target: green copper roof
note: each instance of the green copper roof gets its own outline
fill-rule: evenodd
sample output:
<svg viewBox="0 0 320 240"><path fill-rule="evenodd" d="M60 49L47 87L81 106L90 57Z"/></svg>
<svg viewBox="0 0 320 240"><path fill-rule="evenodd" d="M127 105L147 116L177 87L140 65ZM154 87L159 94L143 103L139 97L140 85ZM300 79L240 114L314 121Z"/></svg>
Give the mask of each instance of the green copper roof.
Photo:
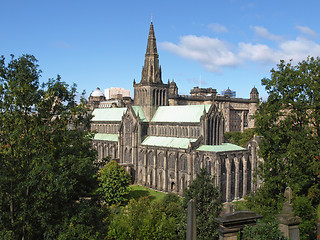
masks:
<svg viewBox="0 0 320 240"><path fill-rule="evenodd" d="M93 117L92 121L121 121L122 117L126 111L128 109L126 108L97 108L99 109L95 109L92 114L93 114L94 117Z"/></svg>
<svg viewBox="0 0 320 240"><path fill-rule="evenodd" d="M165 147L178 148L187 149L190 142L194 142L198 139L182 138L168 137L164 137L148 136L142 143L141 145L154 146Z"/></svg>
<svg viewBox="0 0 320 240"><path fill-rule="evenodd" d="M220 145L202 145L198 148L196 149L199 151L219 152L234 151L246 150L245 148L229 143L224 143Z"/></svg>
<svg viewBox="0 0 320 240"><path fill-rule="evenodd" d="M137 117L138 115L142 123L143 122L147 122L147 120L145 116L144 112L141 106L132 106L133 109Z"/></svg>
<svg viewBox="0 0 320 240"><path fill-rule="evenodd" d="M118 139L118 135L116 134L109 134L97 133L96 135L95 133L94 140L114 141L116 141L117 143Z"/></svg>
<svg viewBox="0 0 320 240"><path fill-rule="evenodd" d="M205 110L207 113L211 105L207 105L194 105L172 106L160 106L157 110L151 121L152 122L199 122L204 110Z"/></svg>

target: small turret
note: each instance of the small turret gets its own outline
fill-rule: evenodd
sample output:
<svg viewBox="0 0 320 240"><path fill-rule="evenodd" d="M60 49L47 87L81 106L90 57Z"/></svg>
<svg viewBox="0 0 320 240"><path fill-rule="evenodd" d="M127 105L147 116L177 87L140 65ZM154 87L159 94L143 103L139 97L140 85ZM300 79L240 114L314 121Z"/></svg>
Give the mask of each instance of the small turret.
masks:
<svg viewBox="0 0 320 240"><path fill-rule="evenodd" d="M259 98L259 93L256 87L253 87L250 93L250 99L253 100L258 100Z"/></svg>
<svg viewBox="0 0 320 240"><path fill-rule="evenodd" d="M105 97L103 93L100 89L101 88L97 87L96 90L95 90L90 94L89 99L89 105L91 110L92 110L99 107L100 102L105 101Z"/></svg>
<svg viewBox="0 0 320 240"><path fill-rule="evenodd" d="M175 82L174 83L173 79L171 83L169 83L169 96L172 97L177 97L178 95L178 88Z"/></svg>
<svg viewBox="0 0 320 240"><path fill-rule="evenodd" d="M254 128L254 124L255 122L253 117L256 112L258 108L259 93L257 89L258 88L253 87L250 93L249 111L248 116L248 128Z"/></svg>

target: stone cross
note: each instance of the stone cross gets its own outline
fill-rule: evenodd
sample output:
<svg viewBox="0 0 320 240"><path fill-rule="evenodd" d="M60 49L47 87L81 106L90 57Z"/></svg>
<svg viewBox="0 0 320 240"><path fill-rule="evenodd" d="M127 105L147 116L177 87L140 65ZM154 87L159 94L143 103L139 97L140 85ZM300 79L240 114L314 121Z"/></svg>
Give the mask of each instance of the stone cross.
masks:
<svg viewBox="0 0 320 240"><path fill-rule="evenodd" d="M284 202L282 211L278 216L277 214L277 218L279 221L279 228L281 232L283 232L284 236L287 237L292 240L298 240L300 239L299 230L299 225L301 221L301 217L295 216L292 201L292 189L288 186L285 190L284 195L287 200L288 201Z"/></svg>
<svg viewBox="0 0 320 240"><path fill-rule="evenodd" d="M291 205L292 199L292 193L293 195L292 190L290 187L286 187L284 194L284 196L287 200L287 203L288 201Z"/></svg>

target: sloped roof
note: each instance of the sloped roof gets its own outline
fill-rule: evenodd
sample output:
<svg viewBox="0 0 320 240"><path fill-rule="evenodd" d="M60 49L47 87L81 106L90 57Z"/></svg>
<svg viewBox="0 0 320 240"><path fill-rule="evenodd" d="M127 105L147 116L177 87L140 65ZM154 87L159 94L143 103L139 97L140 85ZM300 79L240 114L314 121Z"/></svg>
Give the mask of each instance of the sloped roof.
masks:
<svg viewBox="0 0 320 240"><path fill-rule="evenodd" d="M147 122L147 120L145 116L144 112L141 106L132 106L133 109L137 117L138 115L142 123L143 122Z"/></svg>
<svg viewBox="0 0 320 240"><path fill-rule="evenodd" d="M205 108L206 113L207 112L208 112L211 105L210 104L206 105L194 105L172 106L159 106L151 121L152 122L199 122Z"/></svg>
<svg viewBox="0 0 320 240"><path fill-rule="evenodd" d="M217 152L235 151L246 150L246 149L237 145L236 145L229 143L224 143L220 145L202 145L198 148L195 150L200 151Z"/></svg>
<svg viewBox="0 0 320 240"><path fill-rule="evenodd" d="M111 141L116 141L117 143L118 139L118 135L116 134L110 134L96 133L94 137L94 140L98 140Z"/></svg>
<svg viewBox="0 0 320 240"><path fill-rule="evenodd" d="M94 117L93 117L92 121L121 121L122 117L125 113L127 109L128 108L97 108L92 113Z"/></svg>
<svg viewBox="0 0 320 240"><path fill-rule="evenodd" d="M148 136L142 143L141 145L152 146L165 147L176 148L187 149L190 142L194 142L198 139L183 138L169 137Z"/></svg>

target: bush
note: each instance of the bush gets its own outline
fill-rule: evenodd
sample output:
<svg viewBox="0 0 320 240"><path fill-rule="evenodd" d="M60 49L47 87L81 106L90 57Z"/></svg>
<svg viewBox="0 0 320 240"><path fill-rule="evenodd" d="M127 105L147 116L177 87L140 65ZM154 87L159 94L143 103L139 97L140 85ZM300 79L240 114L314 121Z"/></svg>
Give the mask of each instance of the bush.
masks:
<svg viewBox="0 0 320 240"><path fill-rule="evenodd" d="M296 196L293 202L294 204L294 209L295 215L301 217L302 221L299 226L300 238L302 240L316 239L317 218L315 209L313 207L310 200L307 197L303 196Z"/></svg>
<svg viewBox="0 0 320 240"><path fill-rule="evenodd" d="M249 129L244 130L244 132L226 132L225 135L225 139L229 142L234 143L232 144L238 145L242 147L245 147L249 141L253 138L254 134L254 129L251 128Z"/></svg>
<svg viewBox="0 0 320 240"><path fill-rule="evenodd" d="M115 215L111 221L107 237L107 239L117 239L121 240L140 239L178 239L177 231L177 224L179 219L175 217L175 213L170 206L173 202L169 199L167 207L163 201L156 201L150 204L150 199L147 197L141 197L139 200L131 199L127 206L123 207L120 213Z"/></svg>
<svg viewBox="0 0 320 240"><path fill-rule="evenodd" d="M107 164L99 171L98 176L99 184L98 193L102 194L107 205L117 204L122 205L127 204L129 197L129 185L131 182L131 176L126 172L124 168L119 165L116 161L112 161Z"/></svg>
<svg viewBox="0 0 320 240"><path fill-rule="evenodd" d="M242 239L245 240L286 240L287 238L283 236L278 227L279 223L275 220L268 222L266 222L262 220L258 220L256 225L252 226L245 226L243 230L242 231ZM240 237L237 238L240 239Z"/></svg>

